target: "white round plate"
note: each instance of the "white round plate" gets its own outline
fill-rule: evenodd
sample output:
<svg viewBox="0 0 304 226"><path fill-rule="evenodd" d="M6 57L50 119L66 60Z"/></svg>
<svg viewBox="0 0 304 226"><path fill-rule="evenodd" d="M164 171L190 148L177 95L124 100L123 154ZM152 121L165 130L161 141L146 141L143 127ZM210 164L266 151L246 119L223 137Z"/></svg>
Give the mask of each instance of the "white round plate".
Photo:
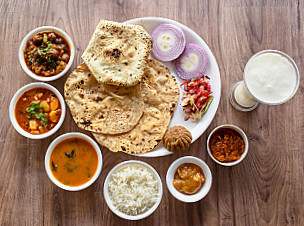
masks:
<svg viewBox="0 0 304 226"><path fill-rule="evenodd" d="M210 78L211 89L213 93L214 98L206 114L199 120L193 123L190 119L187 121L184 120L186 116L183 112L181 105L180 107L181 98L183 91L180 86L185 80L180 79L176 74L175 66L170 62L163 62L168 68L173 76L175 76L179 85L180 91L180 95L178 104L176 108L170 124L169 128L173 126L179 125L183 126L188 129L191 133L193 138L192 142L196 141L205 131L208 127L213 119L213 118L216 113L219 104L221 92L221 84L219 68L215 58L208 46L200 36L195 32L186 26L182 24L172 20L164 18L154 17L146 17L142 18L138 18L129 20L124 23L142 25L147 31L149 33L158 25L162 23L167 23L172 24L180 28L184 31L186 38L186 42L188 43L192 42L201 45L206 51L208 55L209 59L209 64L206 73ZM141 154L136 154L136 156L149 157L155 157L168 155L173 153L164 148L162 142L152 151L147 153Z"/></svg>

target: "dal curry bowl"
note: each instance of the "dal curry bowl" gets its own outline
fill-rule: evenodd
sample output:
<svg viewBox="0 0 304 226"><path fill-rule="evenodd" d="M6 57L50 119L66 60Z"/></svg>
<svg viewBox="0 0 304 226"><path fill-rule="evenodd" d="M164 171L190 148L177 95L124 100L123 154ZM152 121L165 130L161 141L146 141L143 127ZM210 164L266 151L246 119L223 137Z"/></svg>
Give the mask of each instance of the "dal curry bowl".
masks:
<svg viewBox="0 0 304 226"><path fill-rule="evenodd" d="M100 175L102 167L102 156L100 148L94 140L85 134L74 132L64 134L55 139L49 146L45 158L45 167L47 175L53 183L64 190L75 191L83 190L93 184Z"/></svg>
<svg viewBox="0 0 304 226"><path fill-rule="evenodd" d="M33 139L43 139L50 136L56 132L61 126L65 118L66 110L65 103L63 98L59 91L54 87L50 85L45 83L38 82L28 84L19 89L12 98L9 109L9 113L11 122L15 129L22 135L28 138Z"/></svg>
<svg viewBox="0 0 304 226"><path fill-rule="evenodd" d="M75 54L75 48L73 43L71 39L67 34L67 33L60 29L52 26L43 26L34 29L25 36L21 43L19 50L19 60L22 67L25 73L32 78L39 81L52 81L57 79L61 77L68 72L73 62Z"/></svg>

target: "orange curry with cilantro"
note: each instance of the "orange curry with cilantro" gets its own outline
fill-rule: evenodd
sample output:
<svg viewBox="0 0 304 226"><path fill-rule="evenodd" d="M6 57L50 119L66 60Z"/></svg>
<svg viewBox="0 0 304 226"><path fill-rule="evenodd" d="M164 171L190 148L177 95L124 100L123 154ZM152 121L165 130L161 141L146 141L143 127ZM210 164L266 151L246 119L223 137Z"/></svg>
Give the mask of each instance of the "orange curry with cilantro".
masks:
<svg viewBox="0 0 304 226"><path fill-rule="evenodd" d="M27 132L36 135L45 133L49 131L54 128L57 124L60 118L61 114L61 107L60 102L57 96L51 91L45 88L34 88L23 93L17 101L15 108L15 116L18 123L21 128Z"/></svg>

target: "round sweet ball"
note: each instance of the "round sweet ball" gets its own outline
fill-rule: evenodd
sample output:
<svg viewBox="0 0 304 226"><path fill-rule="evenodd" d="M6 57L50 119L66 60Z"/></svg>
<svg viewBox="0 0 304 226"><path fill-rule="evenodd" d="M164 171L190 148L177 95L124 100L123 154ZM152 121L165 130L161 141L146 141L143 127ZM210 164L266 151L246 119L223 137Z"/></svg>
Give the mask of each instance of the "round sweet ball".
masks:
<svg viewBox="0 0 304 226"><path fill-rule="evenodd" d="M183 151L189 148L191 144L192 138L192 136L189 130L182 126L175 126L167 130L167 131L163 139L164 146L170 151L174 152L178 152Z"/></svg>

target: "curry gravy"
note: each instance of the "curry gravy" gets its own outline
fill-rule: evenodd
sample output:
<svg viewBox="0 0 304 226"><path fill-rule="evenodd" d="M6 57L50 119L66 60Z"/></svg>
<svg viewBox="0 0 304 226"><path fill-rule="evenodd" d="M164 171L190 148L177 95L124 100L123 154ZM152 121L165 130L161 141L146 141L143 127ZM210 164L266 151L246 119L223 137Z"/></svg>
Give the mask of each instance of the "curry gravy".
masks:
<svg viewBox="0 0 304 226"><path fill-rule="evenodd" d="M68 138L62 141L56 145L51 154L50 159L50 166L52 173L57 180L63 184L70 186L78 186L83 184L89 181L93 177L96 172L98 164L98 158L97 153L94 147L87 141L81 138L76 137L72 138Z"/></svg>

